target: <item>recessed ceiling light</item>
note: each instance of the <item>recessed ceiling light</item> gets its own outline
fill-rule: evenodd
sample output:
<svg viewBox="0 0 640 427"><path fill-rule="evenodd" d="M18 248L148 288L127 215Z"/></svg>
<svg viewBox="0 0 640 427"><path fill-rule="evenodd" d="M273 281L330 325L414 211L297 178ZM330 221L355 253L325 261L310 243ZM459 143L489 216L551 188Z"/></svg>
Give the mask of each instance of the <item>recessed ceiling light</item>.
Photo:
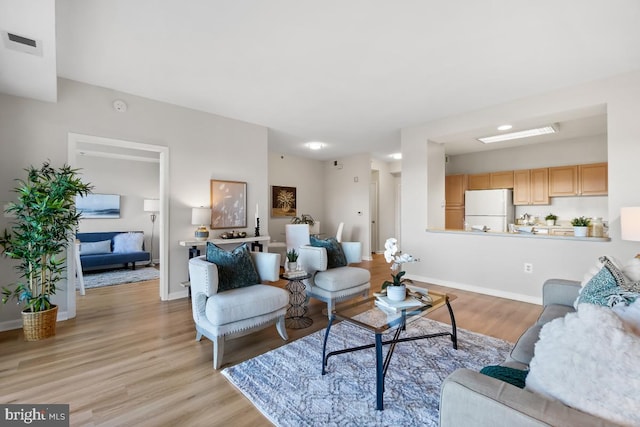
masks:
<svg viewBox="0 0 640 427"><path fill-rule="evenodd" d="M398 160L402 159L402 153L393 153L388 156L394 159L394 160Z"/></svg>
<svg viewBox="0 0 640 427"><path fill-rule="evenodd" d="M523 138L555 133L558 131L554 126L546 126L538 128L531 129L492 136L479 138L477 139L485 144Z"/></svg>
<svg viewBox="0 0 640 427"><path fill-rule="evenodd" d="M513 126L508 124L504 124L506 125L501 125L497 127L497 130L502 131L504 131L512 129Z"/></svg>
<svg viewBox="0 0 640 427"><path fill-rule="evenodd" d="M321 142L310 142L306 144L309 149L314 150L319 150L323 148L324 148L325 144Z"/></svg>

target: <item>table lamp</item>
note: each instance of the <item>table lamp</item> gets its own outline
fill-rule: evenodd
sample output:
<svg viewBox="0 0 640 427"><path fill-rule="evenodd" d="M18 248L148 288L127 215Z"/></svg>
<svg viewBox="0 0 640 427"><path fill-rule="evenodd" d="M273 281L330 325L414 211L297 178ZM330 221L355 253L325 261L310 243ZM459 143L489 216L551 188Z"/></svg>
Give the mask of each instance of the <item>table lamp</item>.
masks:
<svg viewBox="0 0 640 427"><path fill-rule="evenodd" d="M209 232L205 224L211 224L211 209L203 207L198 207L196 208L192 208L192 225L196 225L200 226L195 230L195 236L196 240L202 241L207 240L209 236Z"/></svg>
<svg viewBox="0 0 640 427"><path fill-rule="evenodd" d="M152 224L152 231L150 245L150 261L147 265L152 267L156 265L153 260L153 251L154 233L154 229L155 221L157 217L157 213L159 212L159 199L144 199L143 208L144 212L151 212L150 216Z"/></svg>
<svg viewBox="0 0 640 427"><path fill-rule="evenodd" d="M621 240L640 241L640 207L623 207L621 210L620 220L621 224ZM639 259L640 254L635 256Z"/></svg>

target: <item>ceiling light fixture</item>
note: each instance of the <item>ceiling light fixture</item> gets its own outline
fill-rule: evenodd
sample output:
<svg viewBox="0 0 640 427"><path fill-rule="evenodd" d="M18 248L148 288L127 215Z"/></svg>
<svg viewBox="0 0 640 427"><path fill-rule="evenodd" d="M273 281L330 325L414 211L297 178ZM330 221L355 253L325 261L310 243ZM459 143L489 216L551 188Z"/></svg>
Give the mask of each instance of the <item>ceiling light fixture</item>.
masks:
<svg viewBox="0 0 640 427"><path fill-rule="evenodd" d="M309 149L314 150L319 150L323 148L324 148L325 144L321 142L310 142L306 144Z"/></svg>
<svg viewBox="0 0 640 427"><path fill-rule="evenodd" d="M502 131L504 131L512 129L513 126L509 124L505 124L497 127L497 130Z"/></svg>
<svg viewBox="0 0 640 427"><path fill-rule="evenodd" d="M500 142L510 140L523 138L543 135L548 134L552 134L557 132L555 125L548 126L520 131L503 134L492 136L478 138L479 141L486 144L491 143Z"/></svg>
<svg viewBox="0 0 640 427"><path fill-rule="evenodd" d="M402 159L402 153L393 153L388 156L395 160L399 160Z"/></svg>

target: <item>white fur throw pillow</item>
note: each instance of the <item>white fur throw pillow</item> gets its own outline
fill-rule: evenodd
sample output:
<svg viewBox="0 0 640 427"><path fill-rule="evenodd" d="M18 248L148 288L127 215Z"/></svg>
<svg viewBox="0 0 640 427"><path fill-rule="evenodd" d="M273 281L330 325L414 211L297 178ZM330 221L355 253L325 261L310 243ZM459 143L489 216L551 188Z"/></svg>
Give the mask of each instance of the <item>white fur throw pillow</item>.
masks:
<svg viewBox="0 0 640 427"><path fill-rule="evenodd" d="M113 238L114 244L113 253L125 253L138 252L142 251L142 249L144 238L144 233L139 233L130 232L126 233L122 233L118 234Z"/></svg>
<svg viewBox="0 0 640 427"><path fill-rule="evenodd" d="M632 332L614 312L611 308L589 304L579 304L577 313L571 313L547 323L540 332L540 338L535 347L534 356L530 364L530 371L526 379L526 389L558 400L569 406L604 419L628 426L640 426L640 364L636 361L640 351L640 337Z"/></svg>

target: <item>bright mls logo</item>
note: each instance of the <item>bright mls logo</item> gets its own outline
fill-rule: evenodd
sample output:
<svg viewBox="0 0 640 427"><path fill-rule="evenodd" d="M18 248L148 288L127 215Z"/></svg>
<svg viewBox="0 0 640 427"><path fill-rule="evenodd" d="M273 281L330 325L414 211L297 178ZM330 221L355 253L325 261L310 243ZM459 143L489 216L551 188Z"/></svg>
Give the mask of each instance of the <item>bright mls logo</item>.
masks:
<svg viewBox="0 0 640 427"><path fill-rule="evenodd" d="M49 405L39 404L0 404L0 425L5 426L18 426L31 425L29 426L65 427L69 426L69 404L53 404Z"/></svg>

